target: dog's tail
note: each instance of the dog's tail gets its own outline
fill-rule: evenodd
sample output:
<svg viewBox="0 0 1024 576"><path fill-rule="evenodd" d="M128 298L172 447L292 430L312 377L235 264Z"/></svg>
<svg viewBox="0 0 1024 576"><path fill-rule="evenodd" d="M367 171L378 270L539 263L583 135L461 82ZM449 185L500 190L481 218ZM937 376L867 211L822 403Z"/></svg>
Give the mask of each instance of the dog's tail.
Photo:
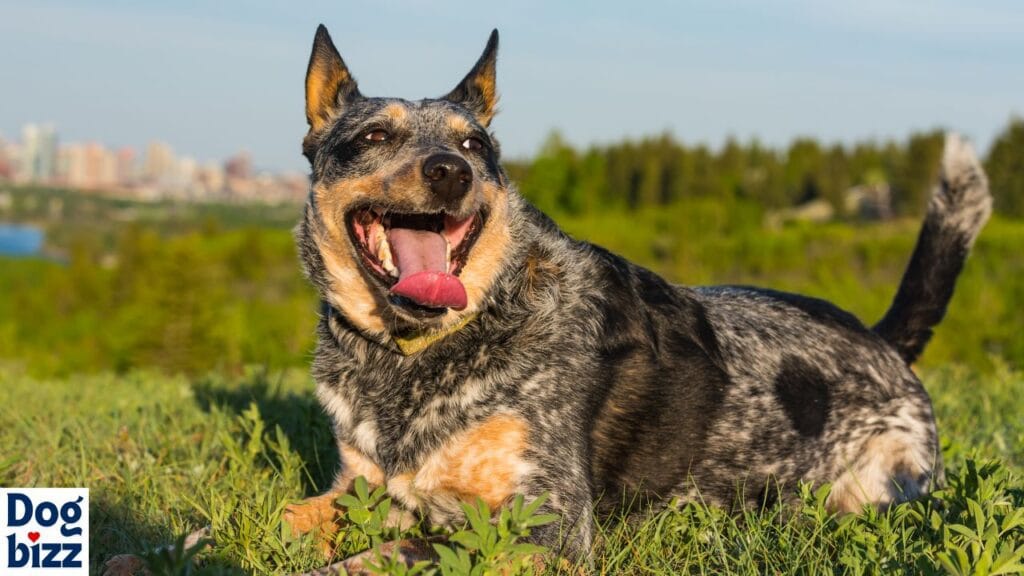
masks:
<svg viewBox="0 0 1024 576"><path fill-rule="evenodd" d="M942 320L953 293L956 281L972 245L991 212L992 199L989 192L987 178L971 146L955 134L947 134L939 181L930 199L926 216L912 256L892 305L882 320L874 327L874 331L892 345L909 365L919 356L932 335L932 328Z"/></svg>

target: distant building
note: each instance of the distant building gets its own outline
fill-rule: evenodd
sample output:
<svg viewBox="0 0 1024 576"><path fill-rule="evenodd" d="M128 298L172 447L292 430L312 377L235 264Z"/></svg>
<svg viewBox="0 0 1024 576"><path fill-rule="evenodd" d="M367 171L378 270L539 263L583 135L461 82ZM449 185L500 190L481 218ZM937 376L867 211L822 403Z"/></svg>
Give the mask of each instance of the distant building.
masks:
<svg viewBox="0 0 1024 576"><path fill-rule="evenodd" d="M204 199L205 193L197 183L198 164L194 158L188 157L183 157L179 159L176 175L176 179L170 183L170 191L175 197L197 200Z"/></svg>
<svg viewBox="0 0 1024 576"><path fill-rule="evenodd" d="M110 188L116 186L118 182L118 167L116 154L112 151L99 143L91 142L88 147L91 162L93 162L95 176L93 188Z"/></svg>
<svg viewBox="0 0 1024 576"><path fill-rule="evenodd" d="M211 162L200 167L197 173L197 179L207 198L220 198L225 190L226 180L225 172L219 163Z"/></svg>
<svg viewBox="0 0 1024 576"><path fill-rule="evenodd" d="M23 127L22 136L21 158L19 164L19 172L16 176L17 180L27 182L51 182L55 178L57 163L57 136L53 125L40 126L35 124L28 124Z"/></svg>
<svg viewBox="0 0 1024 576"><path fill-rule="evenodd" d="M148 144L141 162L132 148L111 149L97 142L73 143L58 147L56 130L50 125L24 125L21 144L0 140L0 181L51 183L142 200L173 198L190 201L300 202L308 192L308 178L302 174L293 173L277 174L266 172L256 173L249 152L239 152L223 163L209 162L202 164L190 157L178 157L168 144L156 140ZM64 206L51 203L50 210L60 212Z"/></svg>
<svg viewBox="0 0 1024 576"><path fill-rule="evenodd" d="M64 146L61 150L59 156L59 183L73 187L78 186L80 182L85 182L87 178L86 170L85 149L83 145L75 143Z"/></svg>
<svg viewBox="0 0 1024 576"><path fill-rule="evenodd" d="M175 180L178 164L172 148L166 143L156 141L148 143L143 171L143 179L149 184L159 187Z"/></svg>
<svg viewBox="0 0 1024 576"><path fill-rule="evenodd" d="M815 199L793 207L767 213L765 217L765 224L767 228L777 229L790 222L800 222L823 223L832 220L835 214L835 210L829 202L823 199Z"/></svg>
<svg viewBox="0 0 1024 576"><path fill-rule="evenodd" d="M136 154L133 148L122 147L116 153L116 179L119 187L126 188L133 186L136 182L137 178Z"/></svg>
<svg viewBox="0 0 1024 576"><path fill-rule="evenodd" d="M225 163L224 172L228 178L243 179L247 180L253 178L253 170L251 157L248 152L242 151L228 159Z"/></svg>
<svg viewBox="0 0 1024 576"><path fill-rule="evenodd" d="M119 178L118 158L116 154L98 142L89 142L84 144L70 144L62 148L59 155L58 182L71 187L93 190L109 189L117 187L120 183Z"/></svg>
<svg viewBox="0 0 1024 576"><path fill-rule="evenodd" d="M851 188L846 191L844 199L844 208L847 215L865 220L887 220L893 217L891 190L887 183L882 183L859 185Z"/></svg>

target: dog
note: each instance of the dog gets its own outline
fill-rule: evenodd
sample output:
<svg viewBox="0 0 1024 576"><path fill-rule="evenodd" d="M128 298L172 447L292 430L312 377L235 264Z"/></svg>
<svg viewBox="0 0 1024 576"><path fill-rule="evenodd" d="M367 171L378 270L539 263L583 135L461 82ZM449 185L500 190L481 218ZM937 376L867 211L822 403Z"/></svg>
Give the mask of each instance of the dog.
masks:
<svg viewBox="0 0 1024 576"><path fill-rule="evenodd" d="M596 518L628 502L702 501L726 507L768 505L800 482L833 485L826 504L835 512L854 512L920 497L943 482L943 466L930 398L911 368L942 318L969 250L992 210L987 180L969 144L954 135L947 137L941 170L915 249L891 307L880 322L869 328L851 314L820 299L743 286L681 287L600 247L571 238L519 195L500 164L500 147L489 126L496 112L496 29L469 74L446 96L415 101L363 96L323 25L316 33L305 81L307 131L301 147L311 166L311 190L295 235L304 271L322 300L313 370L318 398L332 422L342 465L330 490L289 509L288 520L300 531L330 528L335 497L350 490L358 475L385 489L404 516L449 526L463 520L460 504L479 498L495 509L519 493L529 498L549 495L543 508L563 521L534 530L531 539L571 559L588 557Z"/></svg>

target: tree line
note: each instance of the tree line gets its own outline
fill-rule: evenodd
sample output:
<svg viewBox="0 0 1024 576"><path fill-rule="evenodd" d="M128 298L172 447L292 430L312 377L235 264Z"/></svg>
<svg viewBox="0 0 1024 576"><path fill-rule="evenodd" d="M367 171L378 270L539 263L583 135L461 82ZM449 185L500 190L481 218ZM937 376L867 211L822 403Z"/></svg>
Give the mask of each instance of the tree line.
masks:
<svg viewBox="0 0 1024 576"><path fill-rule="evenodd" d="M771 211L821 199L827 201L841 214L846 193L854 186L889 186L892 212L899 217L922 214L939 169L944 141L943 130L915 133L902 142L893 141L827 145L810 138L798 138L784 149L772 149L755 140L743 144L732 137L717 151L702 144L688 145L667 134L579 150L568 144L558 132L552 132L534 159L506 162L506 167L523 194L545 211L572 215L670 205L686 198L704 198L724 201L749 200ZM996 199L996 210L1006 216L1024 217L1024 119L1012 118L983 159Z"/></svg>

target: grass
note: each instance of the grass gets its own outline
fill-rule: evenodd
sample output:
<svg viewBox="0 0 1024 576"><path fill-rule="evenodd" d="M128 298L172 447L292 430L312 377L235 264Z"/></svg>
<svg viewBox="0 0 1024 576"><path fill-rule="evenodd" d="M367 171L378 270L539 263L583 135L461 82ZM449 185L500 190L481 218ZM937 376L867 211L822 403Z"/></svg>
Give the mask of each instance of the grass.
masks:
<svg viewBox="0 0 1024 576"><path fill-rule="evenodd" d="M254 371L235 379L217 376L193 379L144 372L39 380L11 368L0 370L0 486L88 486L91 490L91 567L94 574L111 554L143 551L211 523L215 545L197 556L202 573L290 573L324 564L310 538L291 539L279 521L284 505L326 487L337 463L327 421L312 397L312 384L302 370L270 374ZM734 516L698 504L656 514L638 524L606 524L594 560L596 573L665 574L837 574L914 573L985 574L1024 573L1024 417L1024 376L996 363L996 371L984 374L958 366L931 370L922 375L934 399L948 468L949 485L936 499L896 506L891 511L835 518L823 511L824 490L803 487L803 508L798 510L771 509ZM366 535L355 524L344 534L343 546L356 547ZM463 556L485 568L481 553L466 555L467 545L455 544L451 559ZM482 526L467 529L457 541L471 543Z"/></svg>

